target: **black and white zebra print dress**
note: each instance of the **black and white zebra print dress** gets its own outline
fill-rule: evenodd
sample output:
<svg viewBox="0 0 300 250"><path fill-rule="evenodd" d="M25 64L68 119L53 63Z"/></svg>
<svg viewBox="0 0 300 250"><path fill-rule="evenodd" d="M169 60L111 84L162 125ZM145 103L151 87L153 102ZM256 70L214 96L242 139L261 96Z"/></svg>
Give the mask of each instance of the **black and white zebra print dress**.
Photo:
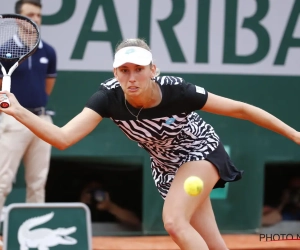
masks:
<svg viewBox="0 0 300 250"><path fill-rule="evenodd" d="M139 146L150 153L152 174L156 186L162 197L166 197L172 181L179 167L186 162L190 161L207 160L211 162L217 167L221 178L215 187L224 187L224 184L229 181L235 181L241 178L242 172L236 169L229 158L212 126L206 123L194 110L199 110L205 105L208 95L205 89L187 82L183 78L169 76L155 77L155 82L159 85L162 95L162 102L157 106L152 108L144 109L140 112L138 121L127 109L128 107L132 113L137 115L139 111L127 102L127 107L125 105L125 100L123 91L118 81L114 78L108 80L100 85L99 89L87 102L86 107L90 108L98 113L103 117L109 118L126 134L128 138L137 142Z"/></svg>

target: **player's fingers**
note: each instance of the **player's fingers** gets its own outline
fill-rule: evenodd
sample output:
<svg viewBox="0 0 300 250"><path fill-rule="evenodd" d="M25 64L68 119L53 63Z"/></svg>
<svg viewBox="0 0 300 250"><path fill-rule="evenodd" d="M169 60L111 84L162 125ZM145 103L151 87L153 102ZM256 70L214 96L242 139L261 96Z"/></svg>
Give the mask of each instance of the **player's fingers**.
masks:
<svg viewBox="0 0 300 250"><path fill-rule="evenodd" d="M14 96L13 93L6 91L0 91L0 98L1 96L5 98L8 97L9 98Z"/></svg>
<svg viewBox="0 0 300 250"><path fill-rule="evenodd" d="M0 97L7 98L5 97L9 97L9 92L5 91L0 91Z"/></svg>
<svg viewBox="0 0 300 250"><path fill-rule="evenodd" d="M2 101L7 98L7 97L6 93L2 92L0 92L0 101Z"/></svg>
<svg viewBox="0 0 300 250"><path fill-rule="evenodd" d="M6 109L14 102L13 99L13 94L7 91L0 91L0 104L1 110L2 112L4 107Z"/></svg>

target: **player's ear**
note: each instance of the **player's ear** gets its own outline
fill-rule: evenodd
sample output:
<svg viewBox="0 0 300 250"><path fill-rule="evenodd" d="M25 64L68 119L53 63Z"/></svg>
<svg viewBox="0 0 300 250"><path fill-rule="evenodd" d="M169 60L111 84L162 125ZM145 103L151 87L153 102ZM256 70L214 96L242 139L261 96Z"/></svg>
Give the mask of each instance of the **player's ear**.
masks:
<svg viewBox="0 0 300 250"><path fill-rule="evenodd" d="M115 67L113 70L114 77L118 80L117 71L117 69Z"/></svg>
<svg viewBox="0 0 300 250"><path fill-rule="evenodd" d="M151 79L155 77L156 75L156 65L154 64L152 64L150 65L151 69Z"/></svg>

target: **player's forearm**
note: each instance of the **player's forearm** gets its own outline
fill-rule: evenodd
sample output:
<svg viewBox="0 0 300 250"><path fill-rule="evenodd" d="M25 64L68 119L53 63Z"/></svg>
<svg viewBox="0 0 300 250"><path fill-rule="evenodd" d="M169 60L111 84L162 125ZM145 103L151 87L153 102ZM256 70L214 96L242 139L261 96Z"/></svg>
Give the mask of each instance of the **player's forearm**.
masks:
<svg viewBox="0 0 300 250"><path fill-rule="evenodd" d="M31 130L34 134L43 140L55 147L62 150L68 147L68 143L61 128L60 128L53 124L43 120L39 117L22 107L21 107L19 111L14 115L14 118Z"/></svg>
<svg viewBox="0 0 300 250"><path fill-rule="evenodd" d="M297 131L280 120L274 116L267 112L261 109L251 105L247 104L244 105L243 114L243 119L249 120L250 121L260 126L273 131L286 137L294 141L297 134Z"/></svg>

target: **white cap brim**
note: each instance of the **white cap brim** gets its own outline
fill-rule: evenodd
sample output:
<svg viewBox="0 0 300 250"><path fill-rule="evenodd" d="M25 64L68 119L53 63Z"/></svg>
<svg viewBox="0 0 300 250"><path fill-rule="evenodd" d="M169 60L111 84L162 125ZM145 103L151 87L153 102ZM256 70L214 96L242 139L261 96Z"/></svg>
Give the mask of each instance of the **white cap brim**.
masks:
<svg viewBox="0 0 300 250"><path fill-rule="evenodd" d="M143 48L134 46L129 46L131 47L126 47L119 50L115 55L115 56L113 64L113 68L117 68L126 63L132 63L138 65L144 66L149 65L152 61L152 53L149 51Z"/></svg>

